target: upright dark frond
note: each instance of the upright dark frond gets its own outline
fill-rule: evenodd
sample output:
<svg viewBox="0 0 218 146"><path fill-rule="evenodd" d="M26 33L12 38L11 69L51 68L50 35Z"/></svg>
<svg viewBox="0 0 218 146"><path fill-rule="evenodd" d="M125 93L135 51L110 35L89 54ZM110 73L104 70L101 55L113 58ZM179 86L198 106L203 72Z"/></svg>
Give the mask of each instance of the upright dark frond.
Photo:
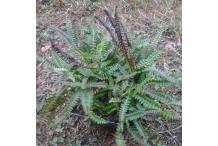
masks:
<svg viewBox="0 0 218 146"><path fill-rule="evenodd" d="M51 48L65 61L70 64L80 64L77 60L65 52L60 49L52 40L50 40L51 44Z"/></svg>
<svg viewBox="0 0 218 146"><path fill-rule="evenodd" d="M119 19L117 11L117 6L115 10L115 14L114 19L111 15L107 10L104 10L104 12L107 16L111 24L115 31L116 39L113 33L111 28L102 20L100 18L96 16L96 18L100 23L100 24L104 26L105 28L109 33L112 38L113 42L115 42L116 46L118 46L119 50L123 55L126 59L131 69L131 70L135 70L135 64L134 59L127 53L129 53L128 48L132 46L128 38L127 33L127 32L122 24Z"/></svg>
<svg viewBox="0 0 218 146"><path fill-rule="evenodd" d="M122 33L123 31L124 35L129 47L133 47L132 46L129 40L127 33L127 31L124 27L122 23L121 22Z"/></svg>
<svg viewBox="0 0 218 146"><path fill-rule="evenodd" d="M117 7L116 6L115 13L115 22L116 24L114 28L118 38L120 47L121 48L121 52L123 53L126 58L131 69L131 70L135 70L135 64L134 59L129 56L128 52L128 48L132 46L131 45L128 39L127 34L122 24L119 19L117 11Z"/></svg>
<svg viewBox="0 0 218 146"><path fill-rule="evenodd" d="M110 28L100 17L96 16L95 15L96 20L98 20L101 25L105 27L105 28L108 32L110 35L114 44L115 44L116 47L118 44L114 35L113 34L112 30Z"/></svg>
<svg viewBox="0 0 218 146"><path fill-rule="evenodd" d="M125 39L124 33L122 33L119 19L117 12L117 8L116 6L115 13L115 23L114 28L119 42L119 46L121 50L120 50L124 55L124 56L128 57L128 45L126 40Z"/></svg>
<svg viewBox="0 0 218 146"><path fill-rule="evenodd" d="M113 27L115 27L116 23L114 19L111 15L107 10L104 10L105 14L107 15L109 20Z"/></svg>
<svg viewBox="0 0 218 146"><path fill-rule="evenodd" d="M121 33L123 32L125 37L125 39L127 42L129 47L131 47L131 44L128 38L127 32L122 24L123 23L118 23L121 25L121 29L120 27L121 30L122 28ZM113 27L115 28L116 24L115 20L107 10L104 10L105 14L107 15L110 22Z"/></svg>

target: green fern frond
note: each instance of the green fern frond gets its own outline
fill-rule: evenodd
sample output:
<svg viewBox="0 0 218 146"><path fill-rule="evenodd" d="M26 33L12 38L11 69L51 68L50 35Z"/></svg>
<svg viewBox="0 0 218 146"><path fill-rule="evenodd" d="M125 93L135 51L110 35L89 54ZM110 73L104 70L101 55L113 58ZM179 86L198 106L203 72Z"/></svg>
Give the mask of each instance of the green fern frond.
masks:
<svg viewBox="0 0 218 146"><path fill-rule="evenodd" d="M85 113L88 114L89 114L90 110L91 112L93 101L93 91L88 89L86 90L82 90L82 92L80 94L81 104Z"/></svg>
<svg viewBox="0 0 218 146"><path fill-rule="evenodd" d="M98 124L107 124L108 122L104 119L96 114L92 111L88 114L88 115L91 120Z"/></svg>
<svg viewBox="0 0 218 146"><path fill-rule="evenodd" d="M148 115L151 114L158 113L158 111L156 110L151 110L139 109L139 110L132 112L128 114L126 114L126 119L125 117L126 121L131 121L136 120L143 117L148 114Z"/></svg>
<svg viewBox="0 0 218 146"><path fill-rule="evenodd" d="M56 32L57 32L58 35L64 40L65 40L65 41L70 47L73 46L72 42L70 41L72 41L70 37L69 37L67 33L58 28L51 28Z"/></svg>
<svg viewBox="0 0 218 146"><path fill-rule="evenodd" d="M134 125L135 125L137 130L142 138L144 138L141 140L145 142L143 143L147 143L148 135L145 131L141 123L135 120L134 122L133 120Z"/></svg>
<svg viewBox="0 0 218 146"><path fill-rule="evenodd" d="M157 102L153 100L148 97L142 97L138 95L134 96L134 98L140 102L145 108L158 109L156 110L160 109L160 104Z"/></svg>
<svg viewBox="0 0 218 146"><path fill-rule="evenodd" d="M59 66L51 60L46 58L45 57L45 61L44 64L47 68L49 72L53 72L54 70L54 68L59 68Z"/></svg>
<svg viewBox="0 0 218 146"><path fill-rule="evenodd" d="M56 72L63 73L69 71L65 68L54 68L55 73Z"/></svg>
<svg viewBox="0 0 218 146"><path fill-rule="evenodd" d="M122 82L121 87L121 91L125 91L128 87L130 84L127 79L126 81Z"/></svg>
<svg viewBox="0 0 218 146"><path fill-rule="evenodd" d="M110 54L112 54L113 51L114 53L114 48L112 47L110 48L104 52L101 56L101 61L103 61L107 59Z"/></svg>
<svg viewBox="0 0 218 146"><path fill-rule="evenodd" d="M66 93L65 89L64 91L62 91L62 95L61 95L52 97L48 99L47 103L43 106L42 111L42 113L46 113L54 111L57 107L61 106L67 99L67 96L64 96L63 94L67 94Z"/></svg>
<svg viewBox="0 0 218 146"><path fill-rule="evenodd" d="M55 65L59 67L57 68L70 68L71 65L69 64L56 53L57 52L51 51L52 55L52 59L54 64L57 64Z"/></svg>
<svg viewBox="0 0 218 146"><path fill-rule="evenodd" d="M106 88L107 86L107 84L103 82L87 82L89 83L85 82L65 82L64 85L74 88L78 87L83 89L98 88Z"/></svg>
<svg viewBox="0 0 218 146"><path fill-rule="evenodd" d="M95 50L93 50L93 51L96 58L96 61L99 61L103 58L101 58L106 52L108 46L108 42L106 40L102 40L99 44L98 43Z"/></svg>
<svg viewBox="0 0 218 146"><path fill-rule="evenodd" d="M152 52L146 59L139 60L141 61L138 63L137 62L136 68L139 69L145 68L154 64L156 60L160 57L163 52L164 51L156 51Z"/></svg>
<svg viewBox="0 0 218 146"><path fill-rule="evenodd" d="M75 49L77 49L78 37L79 36L77 30L73 28L73 26L72 22L69 18L67 19L66 20L66 25L67 33L67 37L70 42L71 46Z"/></svg>
<svg viewBox="0 0 218 146"><path fill-rule="evenodd" d="M152 39L151 44L150 42L151 47L155 48L155 46L156 48L161 39L162 35L164 31L164 28L162 28L159 30L158 31Z"/></svg>
<svg viewBox="0 0 218 146"><path fill-rule="evenodd" d="M63 112L61 113L59 117L57 117L52 125L52 127L54 127L61 123L62 121L70 116L71 112L76 105L77 105L80 98L81 91L79 91L81 90L77 91L71 96L67 102Z"/></svg>
<svg viewBox="0 0 218 146"><path fill-rule="evenodd" d="M151 146L143 142L137 131L132 129L133 128L129 127L127 129L129 133L130 133L134 140L142 146Z"/></svg>
<svg viewBox="0 0 218 146"><path fill-rule="evenodd" d="M109 103L120 103L121 101L121 99L119 98L111 98L109 101Z"/></svg>
<svg viewBox="0 0 218 146"><path fill-rule="evenodd" d="M123 125L125 118L126 112L127 114L128 107L130 103L130 98L131 97L127 96L121 106L119 113L119 120L121 124L120 127L123 132Z"/></svg>
<svg viewBox="0 0 218 146"><path fill-rule="evenodd" d="M92 70L87 68L80 68L76 70L80 72L79 73L86 77L95 76Z"/></svg>
<svg viewBox="0 0 218 146"><path fill-rule="evenodd" d="M175 99L166 95L163 95L159 93L160 94L154 93L153 92L146 89L143 89L143 91L146 95L147 94L152 98L163 103L168 104L176 105L181 106L181 101Z"/></svg>
<svg viewBox="0 0 218 146"><path fill-rule="evenodd" d="M70 54L69 55L73 56L77 61L77 62L81 63L85 63L84 60L85 60L83 54L83 52L82 51L78 49L71 48L66 52Z"/></svg>
<svg viewBox="0 0 218 146"><path fill-rule="evenodd" d="M116 82L121 82L119 81L126 80L132 78L137 74L138 74L138 72L134 72L126 75L119 76L116 80Z"/></svg>
<svg viewBox="0 0 218 146"><path fill-rule="evenodd" d="M144 70L146 71L153 72L157 74L167 80L172 83L178 87L182 86L180 85L180 81L170 76L169 75L167 72L164 72L154 67L150 67Z"/></svg>
<svg viewBox="0 0 218 146"><path fill-rule="evenodd" d="M88 88L106 88L107 86L107 84L103 82L88 82L86 86Z"/></svg>
<svg viewBox="0 0 218 146"><path fill-rule="evenodd" d="M122 128L123 126L120 125L122 124L118 124L116 132L116 144L119 146L126 146L125 142Z"/></svg>
<svg viewBox="0 0 218 146"><path fill-rule="evenodd" d="M169 110L167 109L162 109L160 112L160 113L164 118L168 119L177 120L181 120L181 116L177 113Z"/></svg>
<svg viewBox="0 0 218 146"><path fill-rule="evenodd" d="M128 107L130 103L130 98L131 97L127 96L124 101L122 105L121 106L119 114L119 119L120 121L124 121L125 116L128 109Z"/></svg>
<svg viewBox="0 0 218 146"><path fill-rule="evenodd" d="M51 56L50 57L43 55L45 56L41 56L43 57L41 58L43 62L42 62L46 67L49 72L54 72L63 73L69 71L69 70L71 66L72 65L70 65L64 60L59 56L58 57L57 53L52 50L50 51L51 55L50 53Z"/></svg>
<svg viewBox="0 0 218 146"><path fill-rule="evenodd" d="M93 28L89 27L86 29L88 29L86 33L87 34L89 35L86 35L85 41L86 45L88 45L89 46L91 50L95 49L97 45L97 33L96 29L92 27Z"/></svg>
<svg viewBox="0 0 218 146"><path fill-rule="evenodd" d="M138 91L140 91L144 89L145 85L149 85L152 84L157 86L158 85L162 87L164 87L170 84L169 81L161 79L156 79L152 77L153 78L147 77L146 79L142 79L142 81L138 84L136 85L135 89Z"/></svg>
<svg viewBox="0 0 218 146"><path fill-rule="evenodd" d="M110 66L107 72L107 74L112 75L116 72L114 71L117 71L119 68L119 64L115 64L115 65Z"/></svg>

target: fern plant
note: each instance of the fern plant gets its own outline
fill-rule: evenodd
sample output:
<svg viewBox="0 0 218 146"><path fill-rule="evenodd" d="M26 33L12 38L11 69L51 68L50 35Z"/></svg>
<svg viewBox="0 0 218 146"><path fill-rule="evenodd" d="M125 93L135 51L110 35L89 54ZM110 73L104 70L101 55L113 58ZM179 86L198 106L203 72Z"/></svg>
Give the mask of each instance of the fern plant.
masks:
<svg viewBox="0 0 218 146"><path fill-rule="evenodd" d="M52 47L51 53L53 54L50 60L45 58L46 65L50 67L52 72L56 72L62 75L63 87L60 92L64 92L64 96L54 96L44 107L41 113L42 118L48 116L50 125L54 127L61 123L65 119L69 118L74 107L81 105L82 108L87 118L97 124L113 124L116 128L116 144L120 146L125 146L125 139L124 135L125 131L130 133L135 140L141 145L150 145L149 137L152 132L143 123L147 120L146 116L152 116L164 119L180 120L181 114L172 107L181 107L181 102L164 93L156 92L152 86L157 85L163 87L170 84L180 88L180 82L173 78L163 71L161 71L155 67L155 62L163 51L158 51L154 48L154 44L157 44L157 40L149 46L148 44L144 45L138 43L142 38L131 33L131 40L120 21L116 11L114 18L106 9L104 12L108 17L111 24L111 27L99 17L95 17L99 22L108 32L110 36L93 28L86 28L78 29L72 26L71 21L67 20L66 23L67 32L55 29L63 38L68 44L69 49L65 52L58 47L53 41L51 41ZM64 108L63 112L55 118L51 114L56 108L61 106ZM142 51L142 49L147 49L147 51ZM80 37L82 33L84 37ZM65 103L63 107L63 102Z"/></svg>

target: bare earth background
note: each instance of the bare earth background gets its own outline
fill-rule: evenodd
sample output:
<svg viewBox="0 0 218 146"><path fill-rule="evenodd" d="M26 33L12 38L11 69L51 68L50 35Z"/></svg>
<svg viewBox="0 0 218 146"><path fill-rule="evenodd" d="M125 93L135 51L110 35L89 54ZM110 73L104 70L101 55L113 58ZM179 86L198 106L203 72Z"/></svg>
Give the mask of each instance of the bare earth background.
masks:
<svg viewBox="0 0 218 146"><path fill-rule="evenodd" d="M182 66L181 62L182 56L182 34L181 17L182 0L37 0L37 37L36 35L37 43L37 52L40 52L40 49L48 43L45 37L45 30L52 26L62 28L64 24L66 17L70 17L75 25L91 25L95 24L94 17L96 15L104 17L102 11L104 9L113 10L115 6L118 6L119 14L123 23L127 25L128 32L136 30L142 30L147 33L148 37L152 37L160 28L165 28L158 46L166 49L166 51L163 56L158 62L157 64L160 68L168 70L176 76L180 76ZM115 131L109 127L91 126L91 127L85 123L83 118L78 116L72 116L61 128L54 130L49 129L47 124L37 120L37 145L40 146L63 146L67 145L72 146L86 145L93 146L115 146L114 135L113 135ZM37 60L37 78L36 76L37 84L37 113L44 104L51 93L56 90L56 86L54 86L50 80L57 75L53 74L48 78L45 78L46 70L41 62ZM154 138L166 141L168 146L174 146L181 145L181 123L176 124L174 123L169 123L161 125L155 125L151 123L151 127L156 130L160 131L160 136ZM166 91L177 98L181 98L181 91L180 91L174 89ZM130 136L126 134L126 139L128 139L127 146L137 146L137 144L132 140ZM57 38L57 39L64 48L66 46ZM167 128L172 130L163 131Z"/></svg>

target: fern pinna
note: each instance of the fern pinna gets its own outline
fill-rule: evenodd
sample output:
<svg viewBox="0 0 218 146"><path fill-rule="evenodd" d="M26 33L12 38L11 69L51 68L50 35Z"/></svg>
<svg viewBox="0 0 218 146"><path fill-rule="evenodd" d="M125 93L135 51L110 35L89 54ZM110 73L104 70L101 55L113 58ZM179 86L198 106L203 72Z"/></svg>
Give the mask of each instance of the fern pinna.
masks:
<svg viewBox="0 0 218 146"><path fill-rule="evenodd" d="M62 92L66 96L53 96L50 100L43 108L40 116L43 118L49 117L48 121L52 127L55 127L70 116L75 107L81 105L86 117L97 124L112 124L117 128L116 133L116 141L118 146L125 146L125 133L129 132L138 144L143 145L153 145L149 139L152 131L143 124L147 121L146 117L151 116L161 119L176 120L180 120L181 116L180 110L181 106L181 101L175 99L164 93L156 92L153 86L158 85L161 87L172 86L180 87L180 82L172 77L167 73L156 68L154 63L161 55L164 51L157 51L151 44L152 49L144 47L136 43L141 37L131 34L134 39L129 39L126 30L120 21L116 10L114 18L106 9L104 12L108 17L111 24L112 28L99 17L95 16L99 23L108 31L109 36L103 32L97 31L94 27L80 28L73 27L70 20L66 21L67 32L56 28L55 31L68 43L68 50L65 52L52 42L52 48L51 52L56 53L50 60L45 58L46 65L52 68L51 72L55 72L63 76L61 81L63 88ZM51 114L56 108L61 106L64 107L63 112L55 118ZM141 51L146 48L150 51ZM80 34L85 34L82 39ZM130 50L133 50L131 55ZM116 36L112 33L115 32Z"/></svg>

